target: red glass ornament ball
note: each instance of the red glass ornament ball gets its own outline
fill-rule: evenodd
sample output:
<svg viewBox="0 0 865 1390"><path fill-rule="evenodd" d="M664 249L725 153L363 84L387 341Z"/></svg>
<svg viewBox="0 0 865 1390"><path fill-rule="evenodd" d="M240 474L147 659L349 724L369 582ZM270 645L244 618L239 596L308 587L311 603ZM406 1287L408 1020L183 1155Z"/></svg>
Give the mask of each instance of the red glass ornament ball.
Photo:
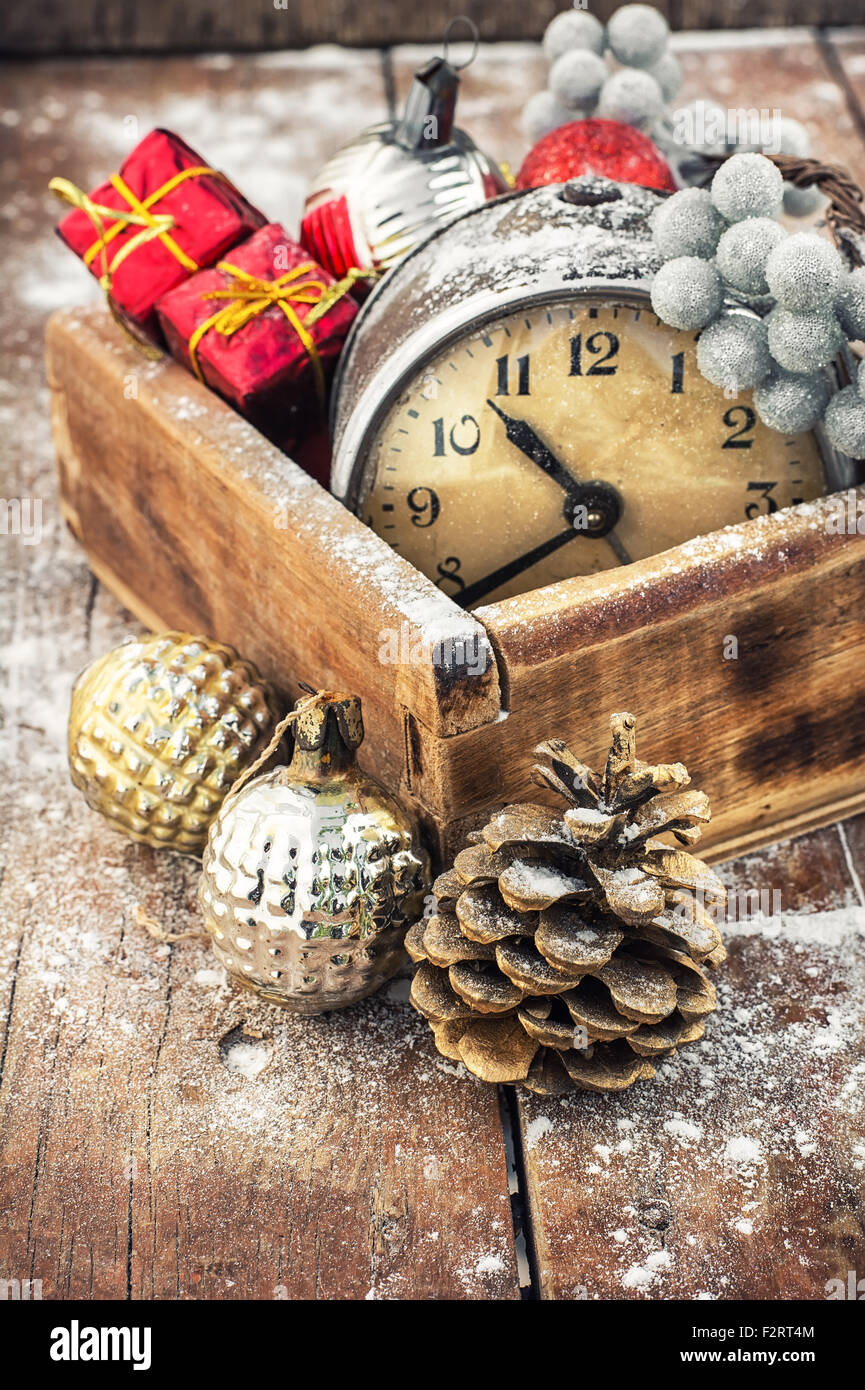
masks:
<svg viewBox="0 0 865 1390"><path fill-rule="evenodd" d="M562 183L585 174L596 174L618 182L631 183L658 190L675 191L676 187L670 168L653 142L643 133L628 125L605 119L587 119L568 123L550 132L539 140L525 157L516 180L517 188L526 189L552 183Z"/></svg>

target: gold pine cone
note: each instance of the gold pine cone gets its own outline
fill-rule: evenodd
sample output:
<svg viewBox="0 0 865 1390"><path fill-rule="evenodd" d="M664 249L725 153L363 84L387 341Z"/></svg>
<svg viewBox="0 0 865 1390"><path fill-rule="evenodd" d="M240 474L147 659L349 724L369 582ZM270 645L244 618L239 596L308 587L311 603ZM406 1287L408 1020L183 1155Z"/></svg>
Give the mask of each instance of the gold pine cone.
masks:
<svg viewBox="0 0 865 1390"><path fill-rule="evenodd" d="M69 724L69 763L72 780L92 808L103 814L114 827L140 843L199 856L203 851L209 827L235 779L264 749L278 717L278 708L270 690L253 665L241 659L232 647L186 633L168 632L126 641L89 665L77 679L72 694Z"/></svg>
<svg viewBox="0 0 865 1390"><path fill-rule="evenodd" d="M612 744L603 776L592 772L561 741L551 741L534 750L548 762L533 769L534 780L561 796L568 809L516 803L497 813L433 885L438 913L413 925L405 946L418 965L411 987L411 1002L430 1022L438 1050L487 1082L518 1083L543 1096L578 1090L618 1091L654 1074L653 1061L702 1036L706 1016L715 1009L716 993L707 973L726 957L715 920L727 897L720 879L704 862L658 838L669 833L680 845L694 844L710 814L704 793L684 790L690 779L682 764L651 766L635 759L634 716L622 713L611 718Z"/></svg>

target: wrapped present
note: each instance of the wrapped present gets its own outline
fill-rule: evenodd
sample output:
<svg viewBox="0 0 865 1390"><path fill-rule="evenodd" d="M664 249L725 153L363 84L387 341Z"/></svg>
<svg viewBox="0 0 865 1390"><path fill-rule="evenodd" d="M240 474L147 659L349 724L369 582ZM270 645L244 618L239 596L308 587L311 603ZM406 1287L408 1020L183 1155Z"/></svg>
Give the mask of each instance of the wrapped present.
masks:
<svg viewBox="0 0 865 1390"><path fill-rule="evenodd" d="M88 196L64 179L52 179L50 187L74 207L59 223L58 233L101 282L117 315L150 337L159 335L155 307L159 299L202 268L212 265L267 220L241 196L228 179L210 166L176 134L156 128L138 144L115 175Z"/></svg>
<svg viewBox="0 0 865 1390"><path fill-rule="evenodd" d="M171 352L285 452L292 454L322 481L327 482L326 415L327 390L347 333L359 307L349 293L359 275L355 272L338 282L277 224L267 224L210 270L202 271L164 297L157 306L160 323Z"/></svg>

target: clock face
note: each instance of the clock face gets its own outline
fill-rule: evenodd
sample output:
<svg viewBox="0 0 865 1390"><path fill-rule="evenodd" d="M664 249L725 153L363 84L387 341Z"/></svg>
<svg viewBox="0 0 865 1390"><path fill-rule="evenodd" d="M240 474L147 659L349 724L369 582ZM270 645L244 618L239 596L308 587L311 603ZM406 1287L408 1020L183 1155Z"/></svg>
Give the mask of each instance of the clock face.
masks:
<svg viewBox="0 0 865 1390"><path fill-rule="evenodd" d="M373 529L462 606L474 607L577 575L587 574L656 554L693 537L821 495L826 489L824 466L813 434L786 437L765 427L756 416L749 392L730 399L701 376L696 363L696 332L670 329L646 304L612 304L584 297L518 311L469 333L422 369L390 408L373 441L358 512Z"/></svg>

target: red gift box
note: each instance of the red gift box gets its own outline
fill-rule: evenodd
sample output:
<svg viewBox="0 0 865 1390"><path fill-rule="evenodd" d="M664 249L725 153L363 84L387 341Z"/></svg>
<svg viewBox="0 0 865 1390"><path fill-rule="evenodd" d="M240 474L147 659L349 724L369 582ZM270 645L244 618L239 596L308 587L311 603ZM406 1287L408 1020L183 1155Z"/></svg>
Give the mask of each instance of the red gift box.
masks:
<svg viewBox="0 0 865 1390"><path fill-rule="evenodd" d="M267 221L263 215L250 205L226 178L213 169L177 135L157 128L138 143L117 174L89 195L89 202L97 206L96 220L79 206L65 216L57 228L60 236L100 280L107 269L111 298L120 314L152 337L159 333L155 309L157 300L202 268L211 265ZM98 208L110 209L121 215L114 217ZM126 222L128 213L142 221Z"/></svg>
<svg viewBox="0 0 865 1390"><path fill-rule="evenodd" d="M163 298L158 305L159 320L171 352L283 450L294 455L325 483L328 462L321 437L326 437L326 392L347 334L359 308L344 286L318 265L278 224L267 224L215 267L197 274Z"/></svg>

